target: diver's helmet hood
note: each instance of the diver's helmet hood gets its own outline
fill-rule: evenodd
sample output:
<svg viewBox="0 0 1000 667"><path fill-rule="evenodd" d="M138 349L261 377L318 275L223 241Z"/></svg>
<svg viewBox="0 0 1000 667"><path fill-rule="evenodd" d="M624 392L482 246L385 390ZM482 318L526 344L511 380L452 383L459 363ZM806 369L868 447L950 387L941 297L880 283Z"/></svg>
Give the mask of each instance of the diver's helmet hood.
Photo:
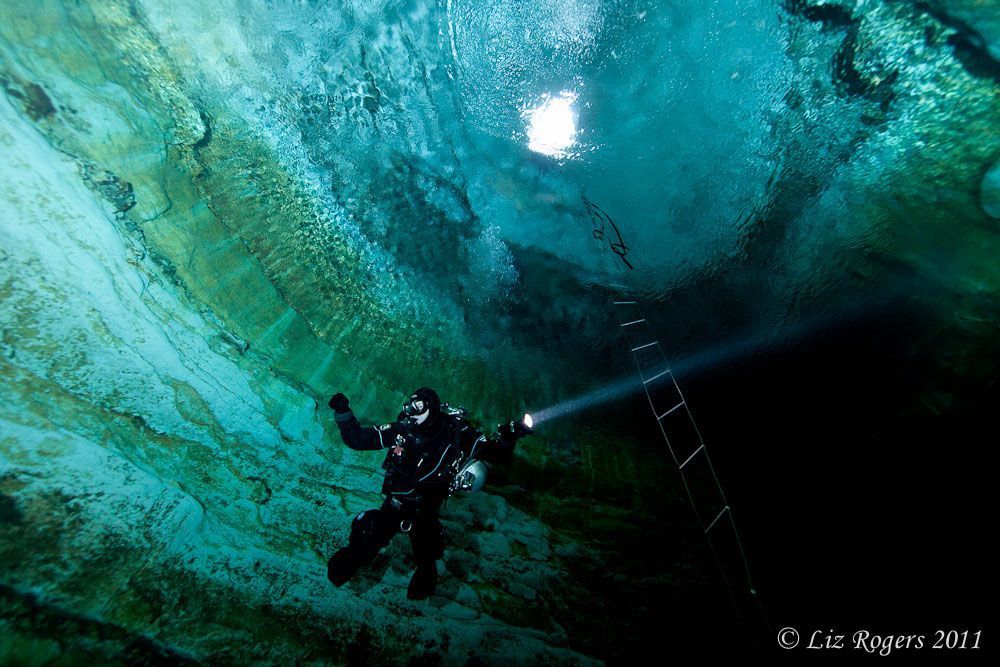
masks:
<svg viewBox="0 0 1000 667"><path fill-rule="evenodd" d="M415 390L403 406L403 412L407 421L411 425L424 427L436 422L441 412L441 404L439 396L433 389L423 387Z"/></svg>

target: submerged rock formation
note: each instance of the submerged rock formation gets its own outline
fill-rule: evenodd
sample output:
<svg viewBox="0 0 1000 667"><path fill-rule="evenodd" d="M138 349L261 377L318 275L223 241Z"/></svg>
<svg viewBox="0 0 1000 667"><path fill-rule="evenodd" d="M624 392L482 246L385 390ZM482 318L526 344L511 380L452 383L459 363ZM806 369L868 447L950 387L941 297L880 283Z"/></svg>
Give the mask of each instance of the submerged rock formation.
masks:
<svg viewBox="0 0 1000 667"><path fill-rule="evenodd" d="M517 463L485 493L451 500L444 516L451 538L439 594L428 606L405 600L408 546L398 539L365 575L341 590L325 581L324 561L346 537L351 515L379 503L376 455L348 451L340 442L325 397L343 390L367 421L386 421L413 386L430 385L487 424L557 402L631 372L608 305L619 256L597 252L583 196L612 212L629 247L632 292L648 300L672 355L697 372L700 347L745 335L779 346L802 321L816 322L867 294L866 307L918 293L931 321L950 321L926 387L941 408L962 401L962 380L991 377L997 368L978 354L994 344L997 309L997 169L1000 111L994 33L976 3L844 2L718 3L710 9L647 3L528 2L286 3L39 0L0 8L0 226L0 367L0 661L354 662L467 661L573 664L626 659L653 645L683 641L683 627L660 628L655 615L662 604L718 592L713 566L687 512L679 482L647 429L616 408L553 423L519 448ZM579 151L561 162L525 150L524 110L561 89L579 95Z"/></svg>

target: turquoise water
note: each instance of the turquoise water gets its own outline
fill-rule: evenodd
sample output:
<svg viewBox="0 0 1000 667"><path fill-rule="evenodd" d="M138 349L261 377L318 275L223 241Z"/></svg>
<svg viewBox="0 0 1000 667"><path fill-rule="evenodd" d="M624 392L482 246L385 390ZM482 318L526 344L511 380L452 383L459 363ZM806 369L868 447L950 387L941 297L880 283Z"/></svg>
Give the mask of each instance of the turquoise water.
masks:
<svg viewBox="0 0 1000 667"><path fill-rule="evenodd" d="M0 663L93 662L563 664L628 662L652 648L664 655L740 657L771 649L771 636L746 637L648 405L611 302L638 300L688 398L739 523L761 598L773 623L855 622L867 613L896 633L949 618L971 626L981 621L986 481L980 458L995 394L1000 133L999 16L994 3L959 0L653 2L641 0L396 0L372 2L39 1L0 4L0 299L0 387ZM343 448L325 401L343 390L364 422L385 422L414 387L425 384L488 426L529 411L541 418L538 431L483 493L450 501L444 519L450 535L438 595L422 607L405 599L408 547L400 539L350 587L331 589L323 567L358 511L380 503L377 456Z"/></svg>

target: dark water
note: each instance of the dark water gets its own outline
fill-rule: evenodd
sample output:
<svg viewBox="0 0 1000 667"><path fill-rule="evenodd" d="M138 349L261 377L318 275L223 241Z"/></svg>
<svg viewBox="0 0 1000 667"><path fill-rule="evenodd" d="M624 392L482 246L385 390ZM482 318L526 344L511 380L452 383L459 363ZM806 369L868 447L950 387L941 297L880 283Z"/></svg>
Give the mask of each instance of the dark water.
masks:
<svg viewBox="0 0 1000 667"><path fill-rule="evenodd" d="M690 640L685 650L737 655L756 642L770 658L795 664L803 656L776 650L761 620L761 607L773 631L788 626L826 636L867 629L874 634L900 635L984 629L993 589L990 486L992 477L987 449L995 434L996 384L951 378L969 399L948 408L928 402L923 382L936 372L925 340L936 330L925 314L897 302L865 316L833 322L790 345L728 357L723 364L678 376L706 442L733 511L761 603L760 608L741 595L745 579L733 578L739 604L734 605L715 567L717 591L694 600L665 600L662 620ZM646 406L638 399L621 403L636 424L653 422ZM665 453L658 431L645 430L651 458ZM951 660L947 655L899 652L911 659ZM830 655L847 659L851 650ZM707 551L703 562L716 565Z"/></svg>

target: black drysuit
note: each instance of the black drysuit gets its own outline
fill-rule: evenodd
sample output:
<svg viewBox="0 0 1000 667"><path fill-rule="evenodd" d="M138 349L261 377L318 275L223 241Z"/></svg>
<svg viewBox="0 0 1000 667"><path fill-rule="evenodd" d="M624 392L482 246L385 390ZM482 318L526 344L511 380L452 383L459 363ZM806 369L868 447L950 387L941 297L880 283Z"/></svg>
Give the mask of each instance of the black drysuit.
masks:
<svg viewBox="0 0 1000 667"><path fill-rule="evenodd" d="M445 413L435 414L422 425L411 424L402 412L395 422L362 428L352 412L337 413L336 418L344 442L353 450L385 450L383 493L386 497L380 508L362 511L353 519L348 545L337 552L328 564L328 577L337 586L344 584L361 565L371 561L399 531L409 532L414 558L418 566L432 564L444 554L444 535L439 520L439 509L452 490L457 474L470 459L493 462L510 459L516 438L506 433L489 439L462 417Z"/></svg>

